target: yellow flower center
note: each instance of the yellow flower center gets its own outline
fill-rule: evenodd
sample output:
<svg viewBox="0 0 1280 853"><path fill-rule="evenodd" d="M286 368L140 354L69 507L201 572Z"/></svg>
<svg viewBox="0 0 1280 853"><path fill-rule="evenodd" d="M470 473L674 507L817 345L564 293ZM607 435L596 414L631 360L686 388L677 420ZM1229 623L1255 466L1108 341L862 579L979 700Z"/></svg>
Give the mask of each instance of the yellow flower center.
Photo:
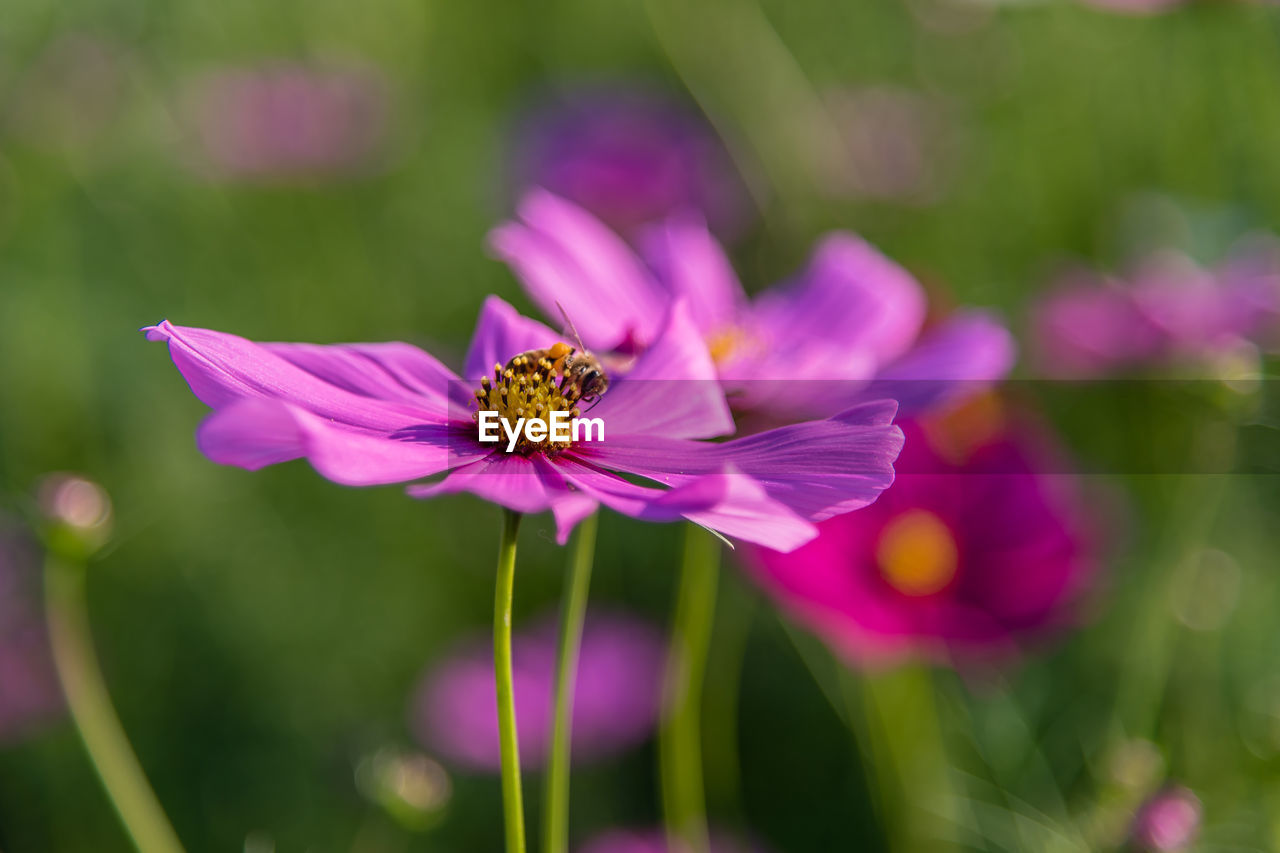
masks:
<svg viewBox="0 0 1280 853"><path fill-rule="evenodd" d="M721 363L737 348L739 335L735 329L729 328L713 333L707 340L708 351L715 363Z"/></svg>
<svg viewBox="0 0 1280 853"><path fill-rule="evenodd" d="M507 423L514 431L520 419L540 419L549 423L553 412L566 412L572 418L581 414L576 405L580 393L577 387L558 374L551 359L544 356L536 358L530 355L521 355L512 359L506 367L495 363L493 378L486 376L481 379L481 386L475 393L477 410L472 419L478 422L480 412L489 411L496 412L500 420ZM550 437L540 442L529 441L522 429L514 451L527 455L537 450L555 455L571 446L572 440L557 441Z"/></svg>
<svg viewBox="0 0 1280 853"><path fill-rule="evenodd" d="M730 325L721 328L707 337L706 342L709 354L716 365L723 365L745 348L756 346L756 340L743 328L738 326Z"/></svg>
<svg viewBox="0 0 1280 853"><path fill-rule="evenodd" d="M957 546L947 525L931 512L916 509L902 513L890 521L881 532L876 552L878 567L888 583L903 594L914 596L925 596L938 592L947 586L955 576L958 563Z"/></svg>

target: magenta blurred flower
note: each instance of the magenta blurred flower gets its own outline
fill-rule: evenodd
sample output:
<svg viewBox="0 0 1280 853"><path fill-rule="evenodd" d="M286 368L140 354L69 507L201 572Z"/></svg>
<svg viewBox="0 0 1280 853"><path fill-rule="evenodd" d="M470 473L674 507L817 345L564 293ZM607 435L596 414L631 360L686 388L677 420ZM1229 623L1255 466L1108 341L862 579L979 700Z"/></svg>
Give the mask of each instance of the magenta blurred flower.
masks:
<svg viewBox="0 0 1280 853"><path fill-rule="evenodd" d="M712 354L718 376L738 411L761 409L789 418L827 415L867 399L894 398L905 412L915 411L1007 373L1014 358L1014 343L1008 331L989 315L976 311L958 312L922 336L926 312L926 293L915 279L864 241L847 231L830 234L818 245L806 269L790 284L772 289L749 301L720 245L696 216L676 216L640 235L644 261L613 232L581 208L544 190L528 194L519 208L520 221L502 225L489 236L494 252L511 266L532 300L550 316L559 316L558 303L580 307L573 318L587 345L601 351L642 351L654 343L659 321L675 299L687 302L692 323Z"/></svg>
<svg viewBox="0 0 1280 853"><path fill-rule="evenodd" d="M1191 5L1196 0L1083 0L1086 4L1102 10L1139 16L1156 14L1169 11L1177 7ZM1240 0L1241 3L1257 5L1273 5L1279 0ZM1212 5L1219 0L1199 0L1204 5Z"/></svg>
<svg viewBox="0 0 1280 853"><path fill-rule="evenodd" d="M590 839L578 848L578 853L670 853L671 849L664 833L660 828L646 830L609 830ZM710 853L755 853L761 849L756 846L746 844L726 834L713 832L710 841Z"/></svg>
<svg viewBox="0 0 1280 853"><path fill-rule="evenodd" d="M597 86L568 91L547 100L520 121L513 136L512 170L517 193L542 186L580 205L624 234L678 211L698 210L724 237L740 231L751 211L745 189L717 135L698 113L657 91L640 87Z"/></svg>
<svg viewBox="0 0 1280 853"><path fill-rule="evenodd" d="M573 718L573 753L575 760L590 760L614 755L644 740L654 729L660 709L665 648L660 631L647 623L627 614L592 611L586 620L576 681ZM500 768L499 737L492 647L479 638L428 671L416 693L411 710L410 726L421 743L461 765L477 770L496 771ZM550 752L557 646L557 625L553 614L540 620L513 640L515 700L520 729L521 763L542 766Z"/></svg>
<svg viewBox="0 0 1280 853"><path fill-rule="evenodd" d="M829 112L843 142L842 159L831 164L827 190L835 195L919 203L934 202L942 192L948 178L957 142L956 129L940 99L908 90L883 87L832 91L825 96Z"/></svg>
<svg viewBox="0 0 1280 853"><path fill-rule="evenodd" d="M1032 321L1044 371L1057 376L1088 376L1139 368L1211 361L1215 354L1234 350L1241 341L1265 341L1280 319L1280 248L1271 239L1242 242L1216 269L1202 269L1184 255L1171 251L1156 252L1143 260L1126 282L1079 271L1071 274L1033 309Z"/></svg>
<svg viewBox="0 0 1280 853"><path fill-rule="evenodd" d="M188 110L208 169L221 178L267 182L305 181L362 174L374 167L382 154L388 130L389 100L384 80L371 69L321 68L282 63L255 68L229 69L205 75L194 87Z"/></svg>
<svg viewBox="0 0 1280 853"><path fill-rule="evenodd" d="M1086 4L1103 10L1137 15L1145 15L1158 13L1186 4L1189 0L1083 0Z"/></svg>
<svg viewBox="0 0 1280 853"><path fill-rule="evenodd" d="M421 498L466 491L520 513L553 512L562 544L574 526L602 504L628 516L651 521L690 520L728 535L788 551L817 534L812 522L867 505L893 481L892 464L901 445L901 431L891 424L896 408L889 400L860 405L831 417L721 443L697 441L731 432L734 425L702 341L683 303L671 305L651 344L626 375L616 378L590 414L606 425L604 440L516 448L480 442L475 422L477 388L507 389L499 371L514 355L553 345L562 337L493 296L486 301L464 365L465 382L428 353L404 343L332 345L256 343L224 333L163 323L144 329L150 340L168 342L171 357L197 397L215 410L198 430L198 446L212 461L252 469L304 457L326 478L347 485L376 485L409 481L448 472L439 483L409 486L409 494ZM575 404L554 396L555 375L551 372L534 382L552 409ZM656 485L637 484L621 475L636 475Z"/></svg>
<svg viewBox="0 0 1280 853"><path fill-rule="evenodd" d="M16 739L62 713L64 705L53 664L39 598L36 549L30 538L20 533L17 527L0 517L0 742Z"/></svg>
<svg viewBox="0 0 1280 853"><path fill-rule="evenodd" d="M1187 849L1195 839L1201 823L1202 807L1198 798L1188 788L1177 786L1164 789L1147 800L1136 814L1131 832L1131 841L1138 849L1148 851L1177 851Z"/></svg>
<svg viewBox="0 0 1280 853"><path fill-rule="evenodd" d="M1038 471L1045 459L1025 436L1008 434L982 439L980 432L954 444L951 436L914 424L906 427L907 438L895 484L869 509L821 523L819 538L788 554L753 548L748 553L748 570L783 607L854 664L875 665L912 657L946 662L1008 656L1019 644L1071 619L1073 605L1094 573L1095 563L1083 507L1069 477Z"/></svg>

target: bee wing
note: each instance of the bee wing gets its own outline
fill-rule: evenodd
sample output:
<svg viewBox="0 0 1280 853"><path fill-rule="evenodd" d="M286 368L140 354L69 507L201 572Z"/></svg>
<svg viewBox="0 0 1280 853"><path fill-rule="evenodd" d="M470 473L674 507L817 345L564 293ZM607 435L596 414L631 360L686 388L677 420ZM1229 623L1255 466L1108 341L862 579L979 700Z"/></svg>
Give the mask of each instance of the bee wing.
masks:
<svg viewBox="0 0 1280 853"><path fill-rule="evenodd" d="M558 300L556 304L562 316L578 347L578 351L585 354L587 351L576 328L562 304Z"/></svg>

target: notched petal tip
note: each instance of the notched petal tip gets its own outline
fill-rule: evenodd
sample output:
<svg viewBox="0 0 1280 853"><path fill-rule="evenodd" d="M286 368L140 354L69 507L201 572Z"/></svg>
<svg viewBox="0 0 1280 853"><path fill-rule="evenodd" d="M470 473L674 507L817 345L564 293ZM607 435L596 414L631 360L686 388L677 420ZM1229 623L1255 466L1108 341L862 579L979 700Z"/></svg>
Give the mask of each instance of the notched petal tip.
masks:
<svg viewBox="0 0 1280 853"><path fill-rule="evenodd" d="M899 408L898 401L891 399L880 399L857 404L842 411L832 416L831 420L850 425L879 426L886 426L892 424L897 415Z"/></svg>
<svg viewBox="0 0 1280 853"><path fill-rule="evenodd" d="M145 334L147 340L153 342L161 342L168 341L172 335L172 325L167 319L155 324L142 327L138 330Z"/></svg>

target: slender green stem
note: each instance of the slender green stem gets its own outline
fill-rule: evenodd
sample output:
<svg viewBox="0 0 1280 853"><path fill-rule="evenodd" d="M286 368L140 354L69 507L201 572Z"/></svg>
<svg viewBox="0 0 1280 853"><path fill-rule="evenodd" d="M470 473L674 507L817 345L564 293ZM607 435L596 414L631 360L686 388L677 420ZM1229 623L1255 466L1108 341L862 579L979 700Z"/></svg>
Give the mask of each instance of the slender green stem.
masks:
<svg viewBox="0 0 1280 853"><path fill-rule="evenodd" d="M906 665L893 670L867 674L857 679L848 672L843 673L843 686L852 720L862 716L860 731L866 742L862 743L891 851L938 851L956 849L949 839L959 818L948 765L932 675L924 666Z"/></svg>
<svg viewBox="0 0 1280 853"><path fill-rule="evenodd" d="M701 745L701 701L706 662L714 617L720 557L719 542L705 531L691 525L687 530L669 649L665 690L665 716L659 735L662 797L669 847L692 853L707 853L709 844L706 820Z"/></svg>
<svg viewBox="0 0 1280 853"><path fill-rule="evenodd" d="M704 738L703 746L705 785L708 807L715 812L735 814L742 818L739 753L739 709L742 677L746 651L756 613L756 598L740 579L727 575L717 600L715 625L708 657L706 686L703 699Z"/></svg>
<svg viewBox="0 0 1280 853"><path fill-rule="evenodd" d="M494 658L500 738L501 771L506 848L506 853L525 853L525 834L512 668L512 608L517 534L521 517L519 513L503 509L503 527L498 556L494 614Z"/></svg>
<svg viewBox="0 0 1280 853"><path fill-rule="evenodd" d="M544 811L544 853L565 853L568 849L568 828L572 717L578 660L593 563L599 515L593 514L581 523L577 533L574 551L569 564L565 591L561 609L552 740L547 772Z"/></svg>
<svg viewBox="0 0 1280 853"><path fill-rule="evenodd" d="M1172 521L1162 532L1163 541L1144 568L1145 576L1136 615L1128 621L1132 636L1128 643L1129 653L1123 658L1124 675L1119 681L1116 700L1116 716L1127 737L1155 738L1160 721L1162 704L1176 660L1174 653L1180 628L1171 610L1171 599L1177 586L1185 581L1190 556L1204 544L1216 519L1229 476L1180 475L1168 487L1173 503L1167 511Z"/></svg>
<svg viewBox="0 0 1280 853"><path fill-rule="evenodd" d="M112 705L94 652L88 620L85 590L85 565L50 554L45 563L45 588L46 610L53 660L73 719L93 766L130 837L140 853L178 853L182 846L148 783Z"/></svg>

